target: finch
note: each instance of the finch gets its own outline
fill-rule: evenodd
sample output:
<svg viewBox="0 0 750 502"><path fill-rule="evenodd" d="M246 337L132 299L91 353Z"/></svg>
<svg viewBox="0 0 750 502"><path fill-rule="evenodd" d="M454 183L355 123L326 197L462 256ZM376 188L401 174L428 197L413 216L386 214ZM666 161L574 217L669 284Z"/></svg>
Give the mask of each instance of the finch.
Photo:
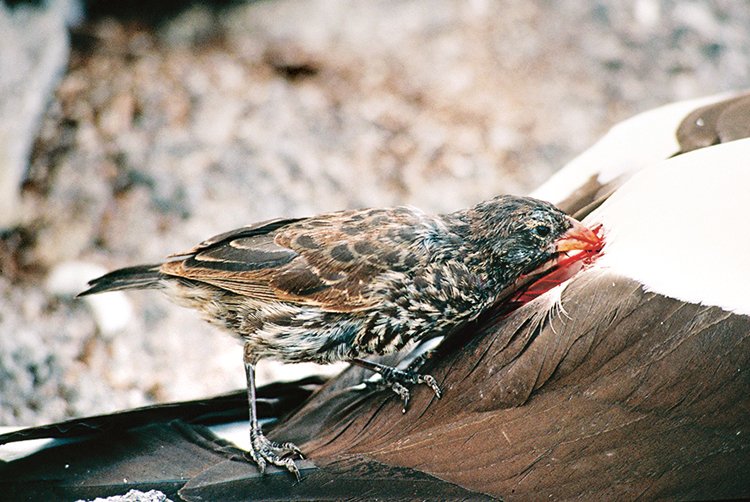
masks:
<svg viewBox="0 0 750 502"><path fill-rule="evenodd" d="M409 207L338 211L305 218L277 219L250 225L215 236L182 253L173 254L163 263L121 268L89 282L90 288L78 296L116 290L158 288L178 303L198 310L205 319L242 339L250 410L250 456L262 473L268 463L283 467L300 478L294 458L303 456L295 444L271 442L263 435L255 410L255 363L265 357L287 362L352 362L381 374L384 383L403 399L405 410L411 384L427 384L439 398L442 392L433 377L408 370L400 370L369 361L363 357L393 353L413 341L449 334L490 308L516 279L570 251L595 249L601 242L593 232L549 203L526 197L503 195L450 214L434 215Z"/></svg>

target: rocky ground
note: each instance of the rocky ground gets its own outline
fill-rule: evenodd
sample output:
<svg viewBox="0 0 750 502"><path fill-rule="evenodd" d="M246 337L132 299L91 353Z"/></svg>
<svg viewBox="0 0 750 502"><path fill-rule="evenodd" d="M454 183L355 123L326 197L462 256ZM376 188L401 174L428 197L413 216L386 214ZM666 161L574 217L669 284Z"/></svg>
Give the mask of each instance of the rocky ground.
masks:
<svg viewBox="0 0 750 502"><path fill-rule="evenodd" d="M0 425L33 424L161 401L199 397L245 385L238 344L152 291L121 294L88 303L72 298L85 281L110 268L152 261L233 227L272 217L301 215L348 207L412 204L433 211L450 211L502 192L526 193L588 146L618 120L663 103L747 86L750 69L750 10L743 2L642 0L636 2L401 0L276 0L259 2L169 3L170 9L153 13L149 3L127 2L114 12L108 2L90 2L70 28L67 57L67 68L40 109L41 120L29 120L20 140L29 142L21 176L0 176L0 193L14 204L3 214L0 254ZM42 9L22 2L14 7L0 6L0 23L35 38L24 10ZM28 116L28 108L13 109L13 93L0 83L0 120L7 129ZM24 89L44 76L12 64L14 89ZM294 378L305 369L265 365L260 378ZM0 66L9 50L0 43Z"/></svg>

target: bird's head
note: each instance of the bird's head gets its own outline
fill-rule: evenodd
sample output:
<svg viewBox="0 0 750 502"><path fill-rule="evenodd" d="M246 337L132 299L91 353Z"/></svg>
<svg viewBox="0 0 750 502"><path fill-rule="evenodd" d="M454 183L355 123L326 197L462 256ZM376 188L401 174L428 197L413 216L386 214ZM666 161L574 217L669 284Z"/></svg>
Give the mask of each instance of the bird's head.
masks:
<svg viewBox="0 0 750 502"><path fill-rule="evenodd" d="M502 269L505 278L526 273L562 255L580 251L595 251L601 249L602 241L596 234L579 222L564 213L549 203L532 198L504 195L481 203L470 210L469 216L472 233L477 239L476 245L485 255L489 252L489 260L493 267Z"/></svg>

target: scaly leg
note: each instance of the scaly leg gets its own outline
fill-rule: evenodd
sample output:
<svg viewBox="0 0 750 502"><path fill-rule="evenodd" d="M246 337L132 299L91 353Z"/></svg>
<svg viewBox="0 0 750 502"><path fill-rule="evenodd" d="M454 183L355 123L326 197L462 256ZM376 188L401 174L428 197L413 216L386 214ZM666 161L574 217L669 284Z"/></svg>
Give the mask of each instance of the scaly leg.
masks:
<svg viewBox="0 0 750 502"><path fill-rule="evenodd" d="M257 418L256 405L255 374L254 366L256 361L245 353L245 363L250 421L250 449L248 453L263 475L267 462L285 468L295 476L297 481L301 480L299 470L291 456L297 456L304 458L298 447L291 442L279 443L268 440L263 434Z"/></svg>
<svg viewBox="0 0 750 502"><path fill-rule="evenodd" d="M419 345L399 363L399 366L406 364L405 370L418 373L427 362L437 356L444 338L443 336L424 341ZM416 356L412 355L416 352Z"/></svg>
<svg viewBox="0 0 750 502"><path fill-rule="evenodd" d="M430 387L433 391L437 398L441 398L442 392L435 379L430 375L422 375L408 369L402 370L362 359L356 358L351 360L352 363L373 371L381 375L383 380L383 385L391 388L403 401L402 413L406 413L410 397L410 393L405 384L424 384Z"/></svg>

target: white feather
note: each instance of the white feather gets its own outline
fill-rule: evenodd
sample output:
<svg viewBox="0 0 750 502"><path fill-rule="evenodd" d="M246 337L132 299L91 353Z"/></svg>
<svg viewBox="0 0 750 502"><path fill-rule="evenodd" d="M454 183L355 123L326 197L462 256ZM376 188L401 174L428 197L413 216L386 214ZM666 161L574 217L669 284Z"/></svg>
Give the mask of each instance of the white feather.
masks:
<svg viewBox="0 0 750 502"><path fill-rule="evenodd" d="M648 290L685 301L717 306L736 313L750 315L750 223L750 138L698 150L651 166L637 174L585 220L586 225L602 223L605 229L606 246L602 257L594 264L598 267L607 267L642 283Z"/></svg>

